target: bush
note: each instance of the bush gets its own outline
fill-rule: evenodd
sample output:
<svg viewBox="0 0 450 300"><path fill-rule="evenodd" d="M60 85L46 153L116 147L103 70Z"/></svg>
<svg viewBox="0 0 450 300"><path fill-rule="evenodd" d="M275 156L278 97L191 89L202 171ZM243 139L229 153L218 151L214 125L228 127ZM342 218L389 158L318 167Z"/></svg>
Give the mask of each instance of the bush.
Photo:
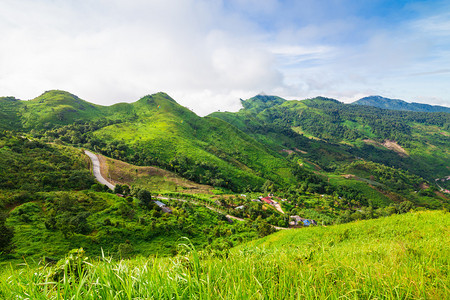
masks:
<svg viewBox="0 0 450 300"><path fill-rule="evenodd" d="M65 258L58 261L55 267L52 268L50 272L50 276L53 280L58 281L62 280L66 276L73 276L76 278L81 278L88 266L91 266L88 262L88 258L85 254L85 252L82 247L78 249L72 249L69 253Z"/></svg>
<svg viewBox="0 0 450 300"><path fill-rule="evenodd" d="M142 189L138 192L137 197L139 202L137 203L141 206L145 207L149 207L150 202L152 198L151 197L151 193L148 191L144 189Z"/></svg>

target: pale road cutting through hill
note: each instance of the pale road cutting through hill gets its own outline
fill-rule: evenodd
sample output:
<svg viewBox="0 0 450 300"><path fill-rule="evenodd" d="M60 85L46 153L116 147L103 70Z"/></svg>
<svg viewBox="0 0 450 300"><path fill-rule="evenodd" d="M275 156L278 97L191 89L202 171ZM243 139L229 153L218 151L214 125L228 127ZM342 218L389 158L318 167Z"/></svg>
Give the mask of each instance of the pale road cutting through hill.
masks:
<svg viewBox="0 0 450 300"><path fill-rule="evenodd" d="M84 153L89 156L92 162L93 166L93 173L95 177L100 183L105 185L113 191L115 186L109 182L101 175L100 168L100 162L96 154L93 153L87 150L84 150Z"/></svg>
<svg viewBox="0 0 450 300"><path fill-rule="evenodd" d="M84 153L89 156L92 162L93 166L93 173L95 177L100 183L105 185L112 190L114 190L114 185L109 182L101 175L100 168L100 162L96 154L93 153L87 150L84 150ZM155 197L155 198L163 200L174 200L186 202L188 201L184 199L169 198L160 196ZM194 201L189 201L195 204L204 206L209 209L216 212L223 213L218 209L211 207L207 205L203 205L199 203ZM225 216L229 219L233 219L239 221L244 221L244 219L240 218L231 215L227 215ZM280 227L272 225L271 226L278 230L285 229L290 229L288 228Z"/></svg>

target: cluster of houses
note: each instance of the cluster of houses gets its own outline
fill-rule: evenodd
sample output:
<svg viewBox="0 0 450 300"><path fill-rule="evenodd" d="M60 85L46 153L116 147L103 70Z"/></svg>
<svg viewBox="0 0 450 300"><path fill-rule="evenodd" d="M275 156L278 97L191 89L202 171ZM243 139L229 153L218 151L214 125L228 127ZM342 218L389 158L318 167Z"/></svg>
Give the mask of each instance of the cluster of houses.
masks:
<svg viewBox="0 0 450 300"><path fill-rule="evenodd" d="M318 225L316 221L312 219L308 219L302 218L296 215L294 216L290 216L289 228L290 227L295 228L299 227L308 226L314 225L314 226Z"/></svg>
<svg viewBox="0 0 450 300"><path fill-rule="evenodd" d="M294 228L296 228L306 226L316 226L317 222L315 220L302 218L300 216L294 215L296 216L290 216L290 218L289 227ZM288 201L285 199L281 199L276 197L275 198L273 194L268 194L268 196L266 197L261 197L260 196L258 200L255 199L251 201L263 202L273 206L274 206L279 203L273 199L284 201Z"/></svg>
<svg viewBox="0 0 450 300"><path fill-rule="evenodd" d="M295 228L307 226L317 225L316 221L312 219L308 219L302 218L296 215L294 216L290 216L290 220L289 225L290 228ZM279 203L273 199L275 199L283 201L286 201L286 199L282 199L274 197L273 194L268 194L267 198L262 196L257 199L250 200L252 201L259 202L263 202L274 206ZM172 213L172 210L164 203L160 201L156 200L152 201L165 213ZM246 206L242 205L235 208L235 209L239 210L240 209L244 209L245 207ZM118 194L117 195L117 196L122 197L124 197L124 195ZM241 195L242 196L246 197L244 196L246 195Z"/></svg>

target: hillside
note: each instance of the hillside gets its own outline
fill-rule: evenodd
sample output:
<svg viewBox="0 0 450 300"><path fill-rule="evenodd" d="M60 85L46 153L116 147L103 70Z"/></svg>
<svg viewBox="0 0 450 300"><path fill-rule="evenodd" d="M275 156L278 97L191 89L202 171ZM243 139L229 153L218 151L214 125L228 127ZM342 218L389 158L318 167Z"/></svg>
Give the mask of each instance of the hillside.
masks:
<svg viewBox="0 0 450 300"><path fill-rule="evenodd" d="M113 159L100 155L100 163L102 167L101 174L114 184L124 184L141 188L153 191L176 192L180 192L194 194L212 194L213 186L201 185L185 179L172 172L156 167L145 167L132 165L119 160Z"/></svg>
<svg viewBox="0 0 450 300"><path fill-rule="evenodd" d="M52 90L44 93L40 96L31 100L25 101L16 99L12 97L8 97L0 98L0 110L7 120L6 124L2 123L3 129L10 130L24 130L28 131L32 129L47 129L76 122L81 122L101 118L105 116L105 108L87 102L70 93L64 91Z"/></svg>
<svg viewBox="0 0 450 300"><path fill-rule="evenodd" d="M38 260L43 257L59 259L72 248L83 247L89 255L100 256L102 251L116 257L127 257L131 255L150 255L171 256L177 253L177 242L182 237L189 237L198 248L223 249L256 237L258 232L253 223L230 223L224 215L193 202L185 200L162 200L172 212L167 213L153 203L151 195L146 189L156 186L160 189L169 190L208 192L211 188L198 185L181 178L167 171L148 167L138 167L103 157L109 167L110 174L122 183L129 183L128 190L122 190L123 196L118 196L95 182L89 170L89 160L80 149L54 144L46 144L39 141L9 133L0 133L0 262L15 261L24 257Z"/></svg>
<svg viewBox="0 0 450 300"><path fill-rule="evenodd" d="M278 151L287 151L305 159L314 161L323 169L332 171L340 169L348 163L360 158L378 163L409 171L430 181L447 176L450 170L450 144L449 140L450 132L450 114L440 113L409 112L384 110L377 108L343 104L333 99L319 97L314 99L285 101L280 104L275 104L257 113L248 108L254 102L253 98L248 100L247 106L236 113L213 113L212 116L222 119L232 124L261 142L271 146Z"/></svg>
<svg viewBox="0 0 450 300"><path fill-rule="evenodd" d="M176 172L187 179L228 189L242 191L249 188L261 187L267 179L283 183L291 183L295 180L290 171L290 162L280 154L266 147L236 128L216 118L202 118L177 103L165 93L159 93L154 95L150 95L130 104L124 103L98 109L106 117L100 118L98 114L89 122L76 122L62 127L55 123L54 129L45 131L41 130L50 142L58 138L65 142L95 150L111 157L120 159L136 165L147 166L152 165ZM98 112L92 108L89 113Z"/></svg>
<svg viewBox="0 0 450 300"><path fill-rule="evenodd" d="M449 294L450 236L448 232L450 217L448 212L437 211L433 212L419 212L385 218L330 227L321 227L278 232L265 238L241 245L226 252L210 252L198 251L187 241L180 241L179 249L184 251L172 259L153 257L117 261L107 258L85 262L83 252L75 252L66 259L79 263L84 269L63 272L64 264L37 269L30 267L18 270L6 268L0 273L0 295L6 298L21 295L36 299L57 299L62 290L67 298L81 294L85 298L104 298L122 293L129 298L160 299L210 298L239 299L318 299L339 299L343 297L363 299L377 298L388 299L447 299Z"/></svg>
<svg viewBox="0 0 450 300"><path fill-rule="evenodd" d="M379 96L368 96L370 97L365 97L358 100L352 103L354 105L360 105L371 106L386 109L406 111L427 112L441 112L450 113L450 107L441 106L424 104L420 103L410 103L402 100L396 99L391 99Z"/></svg>

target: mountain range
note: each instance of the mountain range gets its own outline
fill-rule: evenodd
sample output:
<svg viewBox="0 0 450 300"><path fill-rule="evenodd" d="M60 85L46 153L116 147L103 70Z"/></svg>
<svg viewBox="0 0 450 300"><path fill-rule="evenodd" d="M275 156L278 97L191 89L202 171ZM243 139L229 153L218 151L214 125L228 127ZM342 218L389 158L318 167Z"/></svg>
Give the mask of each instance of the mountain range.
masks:
<svg viewBox="0 0 450 300"><path fill-rule="evenodd" d="M139 165L156 165L178 173L188 179L203 183L239 191L260 187L268 180L281 187L295 185L297 179L293 171L292 156L297 160L308 161L327 172L335 172L360 159L408 171L431 182L436 178L447 176L450 169L449 138L450 115L446 113L414 112L389 110L359 105L344 104L336 100L322 97L303 100L287 100L274 96L260 95L242 101L243 108L237 113L217 112L201 118L164 93L148 95L133 103L120 103L109 106L99 106L83 100L67 92L54 90L47 92L32 100L23 101L10 97L0 98L0 109L4 122L0 123L1 129L38 133L46 132L47 137L60 138L65 142L99 151L106 155ZM398 101L383 98L384 103L398 103Z"/></svg>
<svg viewBox="0 0 450 300"><path fill-rule="evenodd" d="M450 107L441 106L425 104L421 103L409 103L405 101L397 99L392 99L386 98L379 96L368 96L370 97L365 97L358 100L351 104L357 105L361 105L372 106L386 109L408 111L431 112L443 112L450 113Z"/></svg>

